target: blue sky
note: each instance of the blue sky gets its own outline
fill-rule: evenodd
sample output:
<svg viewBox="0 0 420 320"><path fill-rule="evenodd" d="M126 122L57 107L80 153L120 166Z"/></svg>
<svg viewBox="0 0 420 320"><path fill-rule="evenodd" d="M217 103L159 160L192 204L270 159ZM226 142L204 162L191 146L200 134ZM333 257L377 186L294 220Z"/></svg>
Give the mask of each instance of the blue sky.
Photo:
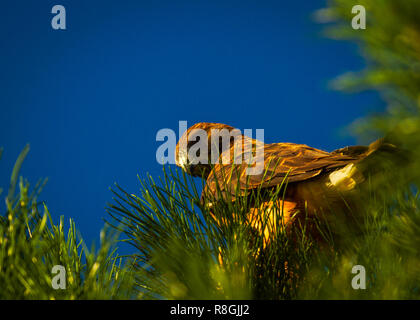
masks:
<svg viewBox="0 0 420 320"><path fill-rule="evenodd" d="M353 44L326 39L320 33L322 27L311 20L311 13L325 6L325 1L204 0L70 1L19 1L3 0L0 11L0 145L5 148L0 164L0 184L5 189L15 159L26 143L30 143L31 150L21 173L34 183L41 177L48 177L49 181L41 197L47 204L56 221L60 215L73 218L88 244L97 240L106 214L105 205L113 200L109 188L116 181L131 193L138 191L137 173L143 178L148 172L155 176L161 175L161 166L156 162L155 153L160 143L155 140L157 131L162 128L178 129L178 121L185 120L191 125L197 122L221 122L243 129L265 129L265 142L296 142L327 150L331 150L356 142L351 136L340 134L343 127L381 105L378 97L371 93L348 95L328 90L328 81L344 72L363 68L364 63ZM65 5L67 13L67 30L52 30L51 25L51 8L57 4Z"/></svg>

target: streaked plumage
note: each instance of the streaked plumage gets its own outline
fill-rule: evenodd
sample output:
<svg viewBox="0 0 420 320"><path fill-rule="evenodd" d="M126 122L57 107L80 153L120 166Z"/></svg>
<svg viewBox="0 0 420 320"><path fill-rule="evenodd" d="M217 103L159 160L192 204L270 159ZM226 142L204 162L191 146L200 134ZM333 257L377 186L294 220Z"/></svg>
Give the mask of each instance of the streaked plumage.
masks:
<svg viewBox="0 0 420 320"><path fill-rule="evenodd" d="M210 154L211 128L234 130L231 126L213 123L198 123L191 127L187 131L181 138L176 149L176 157L177 165L182 167L185 171L195 176L202 176L207 180L203 196L211 194L214 200L234 201L236 196L247 196L257 188L267 189L276 187L286 180L287 184L285 197L277 201L285 201L280 205L284 207L283 213L285 222L289 221L296 211L302 212L306 210L310 214L322 211L333 206L344 206L344 202L366 178L366 169L371 161L372 155L383 152L393 152L395 147L380 140L373 143L369 146L355 146L342 148L331 152L316 149L303 144L285 143L277 143L267 144L242 135L240 139L231 139L229 148L220 151L219 163L214 164L213 168L208 164L201 164L189 165L185 151L180 148L181 144L187 145L187 150L191 143L186 143L186 139L191 131L195 129L204 129L208 134ZM262 155L263 159L259 158L264 164L263 174L255 175L249 175L245 174L248 164L242 161L252 154L258 155L258 148L264 148ZM258 207L250 210L250 223L258 227L255 217ZM246 147L241 152L234 154L234 148L240 144ZM222 162L229 158L234 160L229 163ZM266 203L262 206L272 206L272 203ZM218 184L221 193L216 192Z"/></svg>

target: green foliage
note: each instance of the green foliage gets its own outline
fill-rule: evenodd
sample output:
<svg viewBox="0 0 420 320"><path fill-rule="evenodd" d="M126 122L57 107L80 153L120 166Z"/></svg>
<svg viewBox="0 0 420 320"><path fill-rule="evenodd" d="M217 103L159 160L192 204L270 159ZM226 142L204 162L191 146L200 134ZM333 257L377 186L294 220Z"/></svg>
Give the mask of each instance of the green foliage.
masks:
<svg viewBox="0 0 420 320"><path fill-rule="evenodd" d="M420 54L420 36L419 3L415 0L398 1L390 0L377 1L373 0L362 0L357 2L346 0L331 0L327 9L322 10L316 15L322 20L333 23L327 30L327 34L336 39L344 39L354 41L358 44L361 52L365 58L367 65L364 71L354 73L350 73L339 78L335 84L337 88L346 90L375 89L379 90L387 96L397 91L406 95L414 100L418 100L418 89L420 85L420 79L418 66ZM367 25L365 30L354 30L351 26L351 21L354 16L350 11L355 4L362 5L366 8Z"/></svg>
<svg viewBox="0 0 420 320"><path fill-rule="evenodd" d="M164 170L164 178L157 183L150 177L141 181L140 195L129 194L119 187L115 193L115 204L109 206L109 214L126 235L128 240L139 252L131 257L135 263L137 288L142 298L193 299L411 299L420 297L420 261L419 252L420 228L419 195L412 192L410 188L394 179L393 194L385 187L389 180L385 180L384 187L369 182L358 199L361 204L357 222L349 227L340 218L346 215L335 208L323 213L335 219L332 225L321 219L307 217L302 224L285 225L282 218L282 208L274 207L274 212L279 213L273 226L268 216L274 213L264 209L258 212L259 222L269 230L270 238L269 242L248 223L247 217L250 207L260 207L263 201L279 199L285 186L281 186L262 197L262 189L250 197L237 198L235 202L221 202L216 205L209 195L203 204L194 180L182 173ZM352 269L356 265L362 265L366 268L367 290L354 290L351 285L353 276ZM322 237L315 239L308 230L315 225Z"/></svg>
<svg viewBox="0 0 420 320"><path fill-rule="evenodd" d="M351 91L369 90L373 89L378 91L384 99L387 108L385 112L371 115L355 123L353 127L356 133L366 141L374 136L386 136L398 145L414 152L413 158L418 157L418 146L420 142L420 92L420 3L415 0L396 1L390 0L377 1L373 0L362 0L357 3L366 6L367 25L365 30L354 30L349 26L352 18L351 9L355 2L348 0L331 0L328 8L320 11L321 19L333 23L326 29L328 35L334 38L355 41L366 60L366 66L364 70L348 73L339 77L332 84L337 89ZM418 171L412 170L412 175L417 175Z"/></svg>
<svg viewBox="0 0 420 320"><path fill-rule="evenodd" d="M420 299L420 277L419 236L420 198L411 192L406 192L403 198L398 198L404 194L398 190L392 201L375 202L372 198L366 202L363 211L365 218L363 222L365 227L363 234L349 238L350 241L341 246L335 248L334 257L321 255L317 256L308 273L306 281L300 292L300 298L321 299ZM353 290L351 286L352 278L356 275L351 273L352 267L360 264L366 268L366 290ZM381 193L375 189L373 193Z"/></svg>
<svg viewBox="0 0 420 320"><path fill-rule="evenodd" d="M351 10L355 3L349 0L331 0L327 9L319 10L317 17L324 21L331 23L326 33L333 38L355 41L366 60L366 66L363 71L351 72L337 78L333 83L334 88L347 91L376 90L380 93L386 106L384 112L370 115L353 123L352 128L362 142L367 142L379 136L385 137L387 141L397 146L405 155L407 161L398 162L384 171L380 176L381 184L373 184L362 198L366 229L363 236L354 238L352 243L338 253L333 261L319 258L319 267L312 270L306 286L302 290L302 297L322 298L385 299L420 299L420 201L419 197L420 149L420 68L420 2L414 0L398 1L386 0L382 1L366 0L357 2L366 7L367 25L366 30L352 30L350 22L353 17ZM349 272L354 264L360 264L366 266L368 281L366 290L350 290L349 286L352 276Z"/></svg>
<svg viewBox="0 0 420 320"><path fill-rule="evenodd" d="M131 256L136 266L138 289L144 298L187 299L271 299L290 298L296 296L299 276L305 272L312 243L304 231L305 226L300 226L293 232L296 237L293 241L288 235L282 219L282 209L274 205L271 212L277 212L278 219L272 223L268 222L270 213L267 208L259 211L258 219L263 229L268 228L270 235L269 244L265 243L264 234L256 232L247 219L247 214L251 206L258 207L265 201L281 198L282 185L263 196L261 188L251 197L242 197L233 202L229 201L216 203L209 194L205 202L201 201L196 182L184 173L180 175L179 171L164 170L163 178L157 183L150 176L145 180L140 180L141 188L139 197L127 192L117 186L115 193L115 204L109 205L109 213L113 219L109 223L117 222L129 241L139 252Z"/></svg>
<svg viewBox="0 0 420 320"><path fill-rule="evenodd" d="M18 178L23 161L29 150L27 145L17 160L12 173L9 191L6 200L6 212L0 216L0 299L108 299L129 298L133 296L132 289L133 285L130 271L127 266L120 265L122 261L115 256L115 250L113 246L116 236L109 232L101 231L101 243L99 249L88 250L82 239L76 235L75 222L70 218L68 232L65 231L62 216L58 225L54 224L51 216L46 206L38 203L37 198L44 183L38 183L33 190L29 192L29 183L22 178ZM61 265L65 267L66 273L66 289L52 289L52 268L56 265ZM19 190L15 196L17 185Z"/></svg>

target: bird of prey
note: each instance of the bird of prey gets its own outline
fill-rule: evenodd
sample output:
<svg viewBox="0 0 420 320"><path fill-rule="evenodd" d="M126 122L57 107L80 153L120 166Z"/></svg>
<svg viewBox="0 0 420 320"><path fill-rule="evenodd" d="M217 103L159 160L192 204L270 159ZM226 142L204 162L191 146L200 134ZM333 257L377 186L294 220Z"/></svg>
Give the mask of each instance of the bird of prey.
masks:
<svg viewBox="0 0 420 320"><path fill-rule="evenodd" d="M188 129L180 139L176 147L175 156L176 164L189 174L206 179L206 184L201 198L211 195L212 201L235 201L236 197L249 195L257 190L269 190L287 182L285 192L273 203L272 199L264 203L258 208L251 208L249 214L249 220L252 225L264 233L265 238L269 238L269 228L261 229L256 216L261 209L269 210L275 205L282 208L282 217L285 224L293 223L294 219L303 217L303 211L310 215L316 212L321 212L335 206L348 207L348 200L362 182L366 181L368 173L380 167L375 164L381 155L395 152L395 146L380 139L367 146L351 146L329 152L310 147L304 144L286 143L275 143L267 144L243 135L232 127L224 124L214 123L197 123ZM254 161L263 164L263 171L251 175L246 172L250 164L243 159L254 156ZM199 141L197 135L202 139L207 139L204 151L194 146ZM221 142L227 133L228 139L226 144ZM279 217L271 215L271 222ZM216 131L219 139L213 139ZM210 164L210 159L218 160Z"/></svg>

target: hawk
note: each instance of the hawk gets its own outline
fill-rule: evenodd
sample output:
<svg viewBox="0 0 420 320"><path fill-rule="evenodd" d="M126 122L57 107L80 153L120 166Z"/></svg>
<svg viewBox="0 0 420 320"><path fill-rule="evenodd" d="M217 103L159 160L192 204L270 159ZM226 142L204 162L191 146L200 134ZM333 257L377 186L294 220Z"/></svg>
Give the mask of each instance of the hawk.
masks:
<svg viewBox="0 0 420 320"><path fill-rule="evenodd" d="M369 174L381 168L377 164L380 155L394 153L396 147L380 139L367 146L350 146L329 152L310 147L304 144L286 143L275 143L267 144L243 135L236 129L228 125L216 123L197 123L188 129L179 140L175 152L176 165L180 167L188 174L206 179L206 183L202 195L202 200L210 194L212 201L208 204L212 206L214 201L235 201L236 197L248 196L257 190L269 190L286 183L285 192L274 201L268 200L258 207L251 207L248 215L249 223L264 234L265 240L269 238L270 228L262 229L257 215L262 209L269 210L274 206L282 209L282 217L285 225L291 224L295 221L321 212L325 212L335 207L348 208L352 196L363 182L367 180ZM263 170L255 174L248 174L250 163L243 160L249 157L254 157L254 162L263 164ZM193 146L199 142L197 136L208 141L202 141L208 150L199 149ZM272 224L278 217L274 212L269 218ZM223 137L227 137L227 143L222 143ZM210 158L218 160L210 163ZM215 131L219 136L214 139Z"/></svg>

